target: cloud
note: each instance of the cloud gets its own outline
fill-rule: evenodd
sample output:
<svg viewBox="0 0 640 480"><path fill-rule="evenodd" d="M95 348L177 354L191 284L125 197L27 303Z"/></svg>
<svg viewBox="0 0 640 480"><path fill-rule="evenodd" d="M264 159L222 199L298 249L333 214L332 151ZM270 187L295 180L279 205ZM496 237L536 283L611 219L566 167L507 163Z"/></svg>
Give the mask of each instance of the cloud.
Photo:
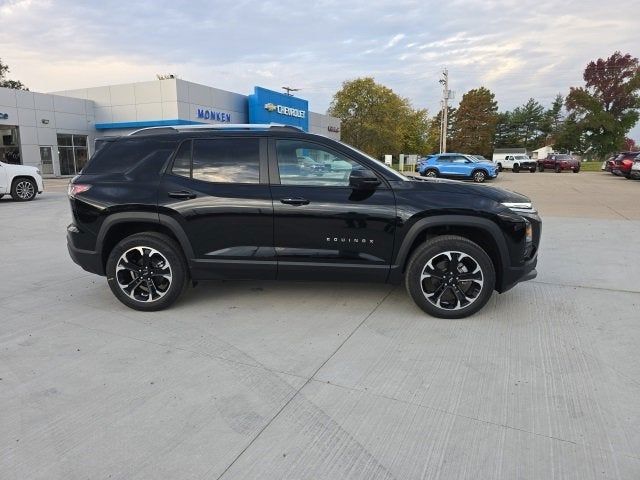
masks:
<svg viewBox="0 0 640 480"><path fill-rule="evenodd" d="M640 32L634 19L638 0L585 0L578 5L544 0L455 0L442 4L421 1L341 0L319 0L311 3L286 0L256 2L247 0L187 1L167 0L79 2L72 0L11 0L0 3L0 20L3 30L2 58L11 68L11 78L19 79L36 91L51 91L97 85L154 79L156 73L174 73L185 79L247 94L257 85L278 89L283 85L302 88L300 95L309 99L312 110L324 111L343 80L370 75L412 101L415 106L437 110L441 91L438 79L442 68L448 67L451 86L459 99L466 90L483 85L495 92L501 109L510 109L533 97L548 105L557 93L566 93L570 86L582 84L582 72L587 62L619 50L639 56Z"/></svg>

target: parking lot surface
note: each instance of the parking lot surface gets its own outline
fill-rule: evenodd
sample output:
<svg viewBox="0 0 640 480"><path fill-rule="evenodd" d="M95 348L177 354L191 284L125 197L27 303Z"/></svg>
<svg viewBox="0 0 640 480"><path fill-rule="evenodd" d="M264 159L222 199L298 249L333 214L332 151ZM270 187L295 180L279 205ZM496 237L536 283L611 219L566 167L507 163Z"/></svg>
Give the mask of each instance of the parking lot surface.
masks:
<svg viewBox="0 0 640 480"><path fill-rule="evenodd" d="M29 204L0 200L0 474L1 479L192 479L530 479L636 479L640 477L640 267L637 257L637 240L640 236L640 183L597 173L502 173L494 184L530 195L544 218L538 278L492 298L486 307L472 318L453 321L428 317L413 304L402 287L384 285L248 281L206 283L188 291L172 309L153 314L128 310L111 295L104 278L88 274L72 263L66 252L65 229L70 219L63 181L46 181L46 193Z"/></svg>

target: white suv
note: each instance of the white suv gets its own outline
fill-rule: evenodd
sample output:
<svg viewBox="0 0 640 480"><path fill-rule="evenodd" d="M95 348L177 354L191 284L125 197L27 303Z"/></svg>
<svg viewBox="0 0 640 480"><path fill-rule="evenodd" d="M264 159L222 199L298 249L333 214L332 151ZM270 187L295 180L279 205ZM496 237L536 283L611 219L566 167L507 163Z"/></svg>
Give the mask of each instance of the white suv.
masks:
<svg viewBox="0 0 640 480"><path fill-rule="evenodd" d="M20 165L9 164L0 162L0 199L6 194L10 194L15 201L26 201L33 200L37 194L42 194L44 186L40 171L35 167Z"/></svg>

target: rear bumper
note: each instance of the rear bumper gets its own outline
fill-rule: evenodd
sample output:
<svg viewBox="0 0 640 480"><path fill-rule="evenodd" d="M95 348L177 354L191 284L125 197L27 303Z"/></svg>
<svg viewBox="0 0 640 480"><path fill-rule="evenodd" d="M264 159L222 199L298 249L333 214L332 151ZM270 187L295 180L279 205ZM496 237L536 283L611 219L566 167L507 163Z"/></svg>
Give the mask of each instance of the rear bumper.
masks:
<svg viewBox="0 0 640 480"><path fill-rule="evenodd" d="M104 276L105 274L102 262L101 257L97 252L78 248L73 243L73 238L72 233L68 231L67 234L67 244L69 255L74 262L86 271L96 274Z"/></svg>

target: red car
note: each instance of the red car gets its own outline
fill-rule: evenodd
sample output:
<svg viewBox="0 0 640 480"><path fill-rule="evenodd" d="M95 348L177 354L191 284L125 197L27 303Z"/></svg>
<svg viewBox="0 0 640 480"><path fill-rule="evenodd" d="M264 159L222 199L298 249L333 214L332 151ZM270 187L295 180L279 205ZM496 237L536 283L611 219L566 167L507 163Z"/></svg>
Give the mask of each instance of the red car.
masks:
<svg viewBox="0 0 640 480"><path fill-rule="evenodd" d="M557 174L564 170L570 170L577 174L580 170L580 162L568 154L563 154L551 153L553 154L548 154L546 158L537 160L539 172L542 172L546 169L554 170Z"/></svg>
<svg viewBox="0 0 640 480"><path fill-rule="evenodd" d="M623 176L629 178L634 161L640 154L640 152L623 152L616 157L612 166L611 171L614 175Z"/></svg>

